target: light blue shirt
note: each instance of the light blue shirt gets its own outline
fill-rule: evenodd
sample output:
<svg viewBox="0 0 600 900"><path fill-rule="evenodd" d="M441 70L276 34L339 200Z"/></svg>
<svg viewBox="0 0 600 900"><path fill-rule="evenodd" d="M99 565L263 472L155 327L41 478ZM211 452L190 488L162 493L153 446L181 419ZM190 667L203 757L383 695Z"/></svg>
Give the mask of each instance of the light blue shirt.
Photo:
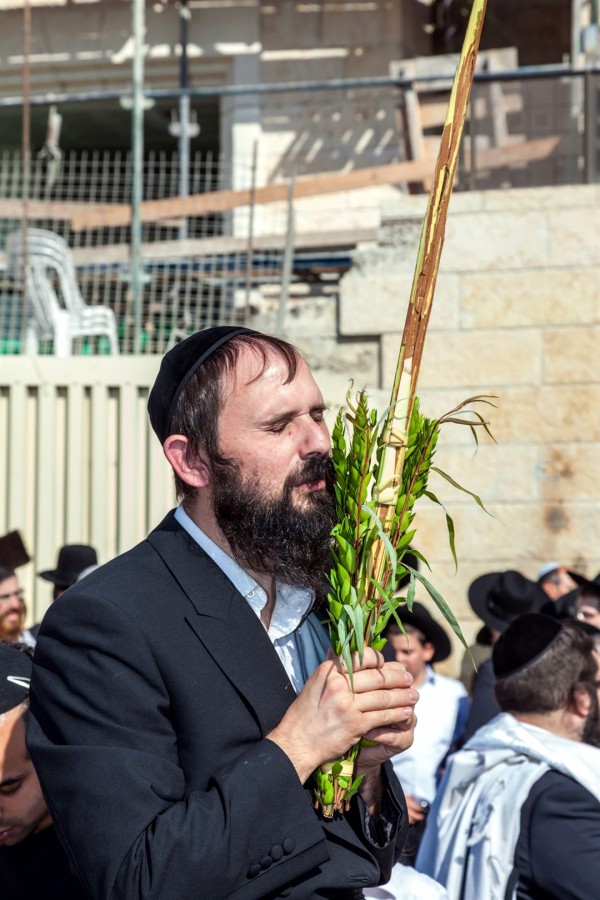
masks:
<svg viewBox="0 0 600 900"><path fill-rule="evenodd" d="M329 645L326 633L315 615L307 614L314 600L313 590L276 583L276 600L267 633L295 690L299 692L312 671L325 659ZM210 539L187 514L181 504L175 512L176 520L222 571L248 603L258 618L267 602L266 592L236 561Z"/></svg>

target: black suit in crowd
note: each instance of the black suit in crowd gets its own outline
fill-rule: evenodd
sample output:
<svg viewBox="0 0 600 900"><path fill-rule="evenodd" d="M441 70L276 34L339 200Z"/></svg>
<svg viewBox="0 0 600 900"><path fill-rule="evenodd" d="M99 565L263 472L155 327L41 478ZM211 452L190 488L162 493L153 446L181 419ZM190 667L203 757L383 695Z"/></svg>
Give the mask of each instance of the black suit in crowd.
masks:
<svg viewBox="0 0 600 900"><path fill-rule="evenodd" d="M575 900L588 900L600 896L600 803L587 789L566 775L551 769L534 784L521 811L521 828L515 852L516 900L552 900L556 898L571 898Z"/></svg>
<svg viewBox="0 0 600 900"><path fill-rule="evenodd" d="M287 755L265 736L279 722L296 694L260 620L227 578L170 514L145 542L90 575L51 605L41 628L32 678L28 745L59 834L72 863L91 897L135 900L195 900L199 898L346 897L388 879L397 845L401 847L407 826L404 797L388 762L385 766L384 812L394 824L390 838L380 847L362 800L354 798L351 813L328 824L319 819Z"/></svg>

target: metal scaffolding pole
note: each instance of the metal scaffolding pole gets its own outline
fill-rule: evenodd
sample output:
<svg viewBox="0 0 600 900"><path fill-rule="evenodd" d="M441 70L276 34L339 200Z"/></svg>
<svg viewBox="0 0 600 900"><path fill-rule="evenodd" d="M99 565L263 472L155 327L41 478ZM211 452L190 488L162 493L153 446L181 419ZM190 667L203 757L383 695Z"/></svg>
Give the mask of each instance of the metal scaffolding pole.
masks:
<svg viewBox="0 0 600 900"><path fill-rule="evenodd" d="M142 238L141 204L143 199L144 97L144 55L145 15L144 0L133 0L133 21L132 25L133 39L132 84L132 191L130 279L131 302L134 315L134 353L142 353L142 292L143 288L141 247Z"/></svg>

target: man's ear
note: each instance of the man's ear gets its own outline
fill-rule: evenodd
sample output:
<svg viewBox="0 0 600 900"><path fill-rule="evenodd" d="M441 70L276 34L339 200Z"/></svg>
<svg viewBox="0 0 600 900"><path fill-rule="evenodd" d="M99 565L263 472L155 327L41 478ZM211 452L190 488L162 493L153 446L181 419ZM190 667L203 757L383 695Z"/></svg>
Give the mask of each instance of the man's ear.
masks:
<svg viewBox="0 0 600 900"><path fill-rule="evenodd" d="M430 662L433 657L435 653L435 648L433 643L427 641L423 645L424 654L424 658L426 662Z"/></svg>
<svg viewBox="0 0 600 900"><path fill-rule="evenodd" d="M584 685L579 685L574 690L569 705L569 711L581 718L587 718L591 710L592 701L588 687Z"/></svg>
<svg viewBox="0 0 600 900"><path fill-rule="evenodd" d="M167 459L177 476L185 483L196 488L202 488L208 486L210 482L210 469L202 458L192 453L188 440L184 435L176 434L169 436L163 445L163 451Z"/></svg>

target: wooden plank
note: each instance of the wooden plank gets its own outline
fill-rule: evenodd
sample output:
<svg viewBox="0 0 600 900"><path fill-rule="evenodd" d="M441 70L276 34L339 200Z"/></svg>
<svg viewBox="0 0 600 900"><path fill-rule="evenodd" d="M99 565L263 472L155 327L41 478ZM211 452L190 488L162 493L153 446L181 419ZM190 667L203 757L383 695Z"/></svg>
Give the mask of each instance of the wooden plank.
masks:
<svg viewBox="0 0 600 900"><path fill-rule="evenodd" d="M80 213L83 204L75 202L37 201L31 199L28 203L28 215L31 220L69 220ZM0 199L0 219L21 221L23 215L23 201L19 199Z"/></svg>
<svg viewBox="0 0 600 900"><path fill-rule="evenodd" d="M294 199L409 181L421 181L433 172L433 161L412 161L356 170L346 173L323 173L296 179ZM185 216L196 216L233 210L250 204L252 191L248 190L224 190L182 197L176 197L141 203L141 218L144 223ZM126 226L131 220L131 206L114 204L86 206L81 204L78 213L70 218L73 230ZM289 187L286 182L256 188L254 192L255 202L261 205L287 201Z"/></svg>
<svg viewBox="0 0 600 900"><path fill-rule="evenodd" d="M295 199L354 190L370 187L405 183L423 182L433 175L435 159L424 159L362 169L346 173L327 173L297 179L294 194ZM221 212L249 204L251 191L247 190L234 191L219 191L185 197L179 197L142 203L141 216L143 222L152 222L182 216L197 216L212 212ZM488 168L506 165L509 161L522 163L547 156L558 143L559 137L550 137L506 148L493 148L477 152L477 165ZM116 227L129 224L131 217L130 206L112 205L81 206L79 214L71 219L73 229ZM255 203L264 204L283 201L287 198L288 184L277 184L255 189ZM513 155L498 162L497 149L513 150ZM468 147L464 161L469 164Z"/></svg>
<svg viewBox="0 0 600 900"><path fill-rule="evenodd" d="M324 173L297 179L294 194L295 199L342 192L377 186L422 182L433 175L434 159L424 159L361 169L346 173ZM250 201L250 190L226 190L142 203L141 216L143 222L154 222L186 216L196 216L231 210L248 205ZM126 226L131 221L131 206L122 204L46 203L29 203L29 217L70 221L74 230ZM514 152L509 160L497 162L494 154L496 148L480 151L477 155L478 166L492 167L517 162L521 163L547 157L558 142L559 137L550 137L505 148ZM288 185L283 183L255 189L255 201L262 205L287 200ZM22 218L23 202L14 200L0 200L0 218ZM469 164L468 150L464 157Z"/></svg>

